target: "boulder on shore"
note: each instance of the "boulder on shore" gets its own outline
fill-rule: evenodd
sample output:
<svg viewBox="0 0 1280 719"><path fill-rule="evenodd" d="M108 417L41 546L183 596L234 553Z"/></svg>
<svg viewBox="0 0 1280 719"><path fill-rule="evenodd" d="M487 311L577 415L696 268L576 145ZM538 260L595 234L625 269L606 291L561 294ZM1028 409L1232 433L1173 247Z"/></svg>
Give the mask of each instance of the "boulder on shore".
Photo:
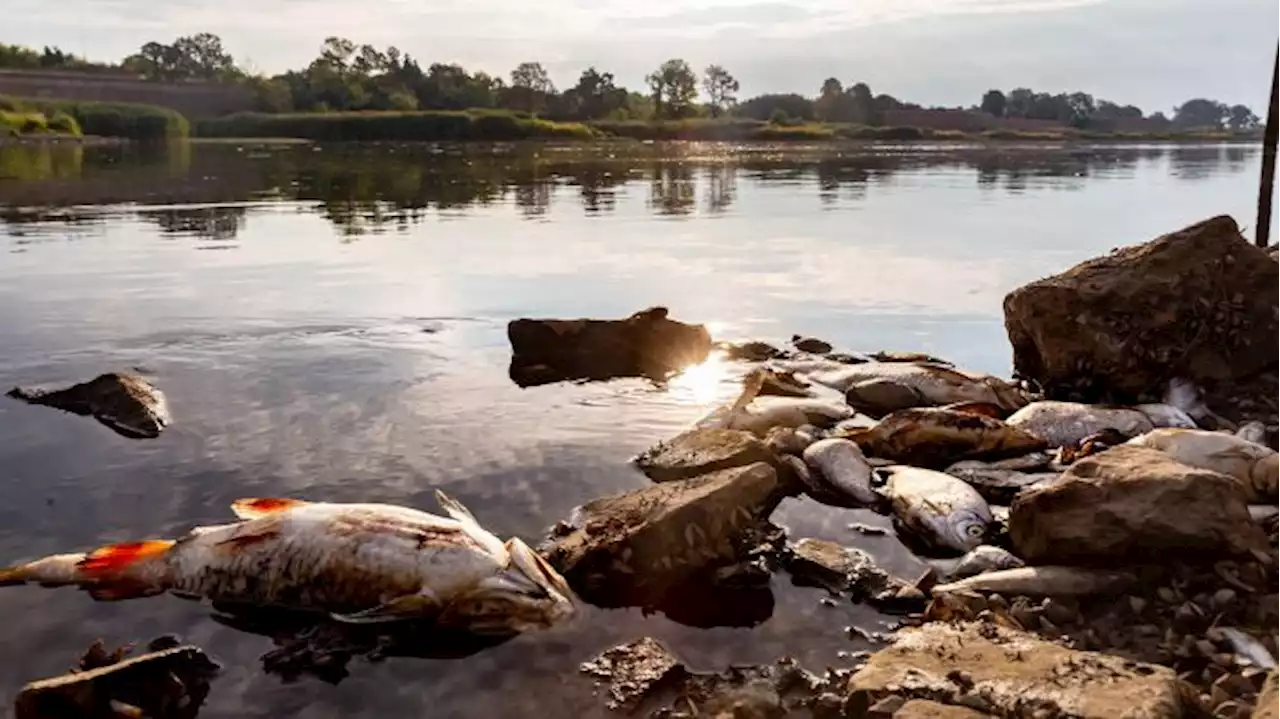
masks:
<svg viewBox="0 0 1280 719"><path fill-rule="evenodd" d="M711 351L711 336L703 325L692 325L669 319L667 308L653 307L619 320L569 319L516 319L508 324L507 332L513 354L509 371L511 379L522 387L575 379L600 380L628 376L662 378L684 367L704 361Z"/></svg>
<svg viewBox="0 0 1280 719"><path fill-rule="evenodd" d="M898 632L894 645L874 654L865 666L849 679L847 705L866 706L893 695L974 709L981 715L1067 717L1082 719L1180 719L1189 706L1174 671L1158 666L1141 664L1115 656L1069 649L1022 632L983 623L951 624L936 622Z"/></svg>
<svg viewBox="0 0 1280 719"><path fill-rule="evenodd" d="M1181 377L1203 384L1247 377L1276 364L1275 339L1277 332L1277 263L1242 237L1235 220L1223 214L1140 245L1127 247L1012 291L1004 300L1005 326L1014 351L1014 367L1018 376L1039 382L1048 398L1085 401L1146 401L1160 397L1170 379Z"/></svg>
<svg viewBox="0 0 1280 719"><path fill-rule="evenodd" d="M602 607L656 604L680 584L698 578L706 570L738 560L737 540L761 524L782 497L776 470L767 463L759 462L690 479L667 482L588 502L577 511L573 528L543 545L543 553L582 598Z"/></svg>
<svg viewBox="0 0 1280 719"><path fill-rule="evenodd" d="M13 387L6 395L36 405L44 405L82 416L91 416L118 434L131 439L154 439L173 422L164 393L142 377L134 374L113 372L100 375L91 380L57 390L23 387Z"/></svg>
<svg viewBox="0 0 1280 719"><path fill-rule="evenodd" d="M1267 547L1267 538L1259 526L1251 520L1247 506L1249 494L1240 481L1226 475L1181 464L1160 451L1123 444L1076 462L1061 478L1019 494L1010 509L1009 534L1016 555L1033 564L1113 564L1127 560L1163 562L1171 556L1240 554Z"/></svg>
<svg viewBox="0 0 1280 719"><path fill-rule="evenodd" d="M714 428L697 428L661 442L635 458L635 465L654 482L665 482L686 479L722 470L763 462L776 466L778 459L765 443L749 431Z"/></svg>

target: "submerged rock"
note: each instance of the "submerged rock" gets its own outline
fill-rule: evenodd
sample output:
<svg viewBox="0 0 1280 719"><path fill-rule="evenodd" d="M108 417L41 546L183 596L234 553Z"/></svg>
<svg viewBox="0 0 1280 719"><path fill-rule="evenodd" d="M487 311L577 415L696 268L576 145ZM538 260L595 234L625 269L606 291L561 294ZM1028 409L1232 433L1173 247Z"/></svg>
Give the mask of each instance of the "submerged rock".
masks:
<svg viewBox="0 0 1280 719"><path fill-rule="evenodd" d="M1072 650L1016 630L983 623L948 624L937 622L898 632L894 645L877 653L848 681L849 703L869 705L887 695L924 699L950 706L961 706L986 714L1010 717L1074 717L1080 719L1182 719L1186 708L1178 677L1168 668L1137 663L1115 656Z"/></svg>
<svg viewBox="0 0 1280 719"><path fill-rule="evenodd" d="M634 712L644 699L666 682L679 681L686 675L682 664L658 641L649 637L644 638L613 647L579 667L582 672L607 681L610 699L607 706L611 709Z"/></svg>
<svg viewBox="0 0 1280 719"><path fill-rule="evenodd" d="M49 406L83 416L91 416L120 435L134 439L155 439L172 421L165 394L141 376L124 373L108 373L61 390L15 387L6 394L10 397L22 400L30 404Z"/></svg>
<svg viewBox="0 0 1280 719"><path fill-rule="evenodd" d="M799 351L815 354L826 354L832 352L833 346L829 343L813 337L803 337L799 335L793 335L791 339L791 344Z"/></svg>
<svg viewBox="0 0 1280 719"><path fill-rule="evenodd" d="M517 319L508 324L507 332L513 353L509 372L512 380L523 387L573 379L600 380L628 376L662 378L684 367L704 361L711 351L711 338L705 326L687 324L669 319L666 308L656 307L641 311L621 320L563 319Z"/></svg>
<svg viewBox="0 0 1280 719"><path fill-rule="evenodd" d="M780 484L773 466L761 462L692 478L662 483L630 492L593 500L580 507L573 529L543 544L544 555L564 576L583 599L601 606L635 606L655 603L676 586L713 567L738 561L735 540L759 525L781 499Z"/></svg>
<svg viewBox="0 0 1280 719"><path fill-rule="evenodd" d="M196 716L209 691L209 682L221 669L200 648L166 637L152 642L148 653L125 659L129 649L123 648L107 653L100 640L88 649L77 668L67 674L30 683L23 687L14 704L14 719L98 719L109 716L144 716L154 719L191 719Z"/></svg>
<svg viewBox="0 0 1280 719"><path fill-rule="evenodd" d="M1200 384L1245 377L1276 364L1278 264L1242 237L1234 220L1223 214L1139 245L1125 248L1012 291L1004 300L1005 325L1013 348L1016 374L1040 383L1049 398L1094 401L1143 401L1142 397L1158 397L1171 379L1182 377Z"/></svg>
<svg viewBox="0 0 1280 719"><path fill-rule="evenodd" d="M1247 504L1248 496L1241 482L1228 476L1184 465L1155 450L1123 445L1076 462L1060 479L1021 493L1010 509L1009 534L1015 552L1030 563L1109 564L1127 560L1166 560L1170 556L1239 554L1267 547L1267 537L1250 518Z"/></svg>
<svg viewBox="0 0 1280 719"><path fill-rule="evenodd" d="M764 442L748 431L716 428L697 428L659 443L637 457L634 462L644 474L656 482L666 482L690 478L713 472L762 462L777 465L777 457Z"/></svg>

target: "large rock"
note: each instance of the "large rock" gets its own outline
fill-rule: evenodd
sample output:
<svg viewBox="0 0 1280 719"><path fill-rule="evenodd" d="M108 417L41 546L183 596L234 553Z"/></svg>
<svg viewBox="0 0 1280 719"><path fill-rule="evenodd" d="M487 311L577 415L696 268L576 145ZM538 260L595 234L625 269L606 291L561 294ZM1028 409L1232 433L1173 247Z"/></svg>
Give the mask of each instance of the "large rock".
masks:
<svg viewBox="0 0 1280 719"><path fill-rule="evenodd" d="M58 390L15 387L5 394L31 404L48 406L82 416L91 416L120 435L133 439L155 439L172 421L165 394L141 376L125 373L106 373L91 380Z"/></svg>
<svg viewBox="0 0 1280 719"><path fill-rule="evenodd" d="M572 379L600 380L625 376L662 378L674 371L706 360L711 348L711 338L705 326L685 324L668 318L666 308L656 307L641 311L621 320L563 319L519 319L509 322L507 331L513 354L509 371L511 379L522 387Z"/></svg>
<svg viewBox="0 0 1280 719"><path fill-rule="evenodd" d="M665 482L690 478L717 471L763 462L776 465L778 459L765 443L748 431L713 428L691 430L656 445L637 457L635 463L649 478L657 482Z"/></svg>
<svg viewBox="0 0 1280 719"><path fill-rule="evenodd" d="M1278 264L1242 237L1235 222L1229 216L1218 216L1140 245L1124 248L1012 291L1004 300L1005 324L1014 352L1016 374L1039 382L1050 399L1130 401L1158 396L1171 378L1184 377L1202 384L1249 376L1276 363Z"/></svg>
<svg viewBox="0 0 1280 719"><path fill-rule="evenodd" d="M580 507L571 529L542 547L545 555L584 599L601 606L631 606L656 603L682 583L695 578L707 569L739 559L736 541L761 524L781 498L778 476L770 465L760 462L691 479L663 483L630 492L594 500Z"/></svg>
<svg viewBox="0 0 1280 719"><path fill-rule="evenodd" d="M1071 717L1075 719L1179 719L1184 716L1184 699L1176 674L1167 668L1136 663L1119 657L1069 649L1022 632L981 623L949 624L936 622L898 632L894 645L873 655L865 666L849 679L850 704L873 703L882 696L893 694L973 709L979 712L1008 717Z"/></svg>
<svg viewBox="0 0 1280 719"><path fill-rule="evenodd" d="M1111 564L1126 560L1166 561L1172 556L1230 554L1265 548L1268 540L1258 525L1250 519L1247 504L1248 493L1240 481L1215 472L1189 467L1158 451L1124 444L1076 462L1060 479L1019 494L1010 509L1009 534L1015 553L1030 563Z"/></svg>

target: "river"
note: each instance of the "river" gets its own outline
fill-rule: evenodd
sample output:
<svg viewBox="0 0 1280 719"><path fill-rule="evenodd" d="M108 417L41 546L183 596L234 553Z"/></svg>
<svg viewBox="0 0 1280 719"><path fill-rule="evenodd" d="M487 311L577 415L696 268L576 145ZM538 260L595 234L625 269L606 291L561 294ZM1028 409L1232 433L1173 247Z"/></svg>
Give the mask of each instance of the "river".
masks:
<svg viewBox="0 0 1280 719"><path fill-rule="evenodd" d="M153 150L123 147L7 147L0 155L0 385L70 383L113 369L140 367L167 393L177 422L157 440L130 441L87 419L0 398L0 563L133 538L176 536L194 525L227 522L234 498L260 495L402 503L434 512L437 486L461 500L495 533L534 541L580 502L647 483L627 460L735 394L735 367L715 361L657 387L641 379L519 388L508 379L505 324L514 317L618 317L660 303L677 319L707 323L715 337L785 340L794 333L818 336L842 348L923 350L971 368L1005 375L1011 368L1000 303L1008 290L1094 255L1224 212L1252 232L1261 151L1254 146L735 146L707 144L577 146L325 147L228 144ZM334 685L305 678L290 684L262 672L257 659L272 643L213 621L205 606L169 597L97 604L80 592L23 587L0 589L0 696L11 697L25 681L62 672L95 637L116 644L173 633L201 645L224 665L202 717L594 716L605 706L575 667L611 644L647 635L661 639L697 670L793 655L815 670L869 645L841 628L884 629L892 620L855 605L823 606L819 590L794 587L783 573L732 627L700 627L723 619L588 608L571 624L453 659L398 658L351 665L351 676ZM796 538L813 535L864 548L895 573L913 577L923 566L891 537L864 536L847 528L853 522L889 526L877 516L789 498L773 517Z"/></svg>

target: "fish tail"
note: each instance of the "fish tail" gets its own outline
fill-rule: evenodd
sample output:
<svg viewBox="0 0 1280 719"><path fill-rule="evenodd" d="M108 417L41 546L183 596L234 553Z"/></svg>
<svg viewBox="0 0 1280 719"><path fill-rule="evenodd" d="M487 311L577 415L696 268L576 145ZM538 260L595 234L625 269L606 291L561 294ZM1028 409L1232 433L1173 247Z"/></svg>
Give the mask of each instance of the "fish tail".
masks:
<svg viewBox="0 0 1280 719"><path fill-rule="evenodd" d="M162 567L158 572L152 560L163 557L175 543L169 540L144 540L106 545L86 554L80 553L54 555L23 564L0 568L0 586L35 584L48 587L77 586L88 591L96 600L115 600L154 595L165 590L165 572Z"/></svg>

